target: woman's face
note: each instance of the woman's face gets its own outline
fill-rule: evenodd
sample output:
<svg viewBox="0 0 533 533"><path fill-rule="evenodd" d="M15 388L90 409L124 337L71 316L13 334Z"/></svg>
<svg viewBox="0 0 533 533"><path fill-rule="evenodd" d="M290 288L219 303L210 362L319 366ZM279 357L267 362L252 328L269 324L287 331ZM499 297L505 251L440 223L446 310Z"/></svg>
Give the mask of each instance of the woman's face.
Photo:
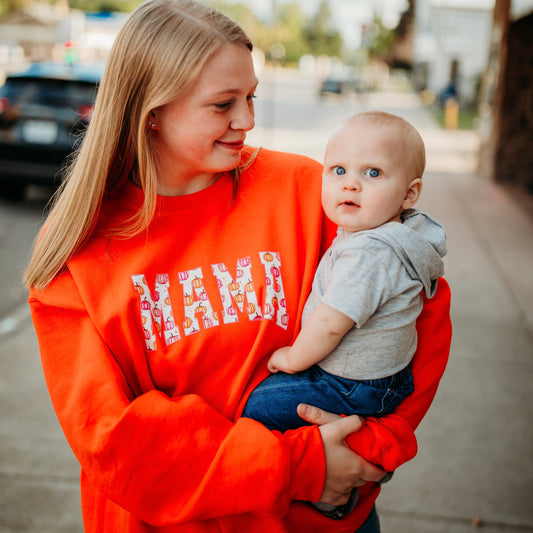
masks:
<svg viewBox="0 0 533 533"><path fill-rule="evenodd" d="M191 89L178 99L153 111L150 122L154 122L155 148L160 164L160 174L158 178L158 194L170 196L189 194L201 190L212 184L218 173L232 169L238 165L246 134L254 125L254 110L253 99L258 81L255 75L250 51L244 46L233 44L225 44L209 60Z"/></svg>

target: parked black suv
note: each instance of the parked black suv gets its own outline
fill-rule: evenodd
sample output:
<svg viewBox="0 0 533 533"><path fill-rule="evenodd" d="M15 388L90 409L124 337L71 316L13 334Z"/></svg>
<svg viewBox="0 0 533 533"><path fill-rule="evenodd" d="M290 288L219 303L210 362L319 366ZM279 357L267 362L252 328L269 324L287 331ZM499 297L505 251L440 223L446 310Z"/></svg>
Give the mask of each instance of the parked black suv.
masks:
<svg viewBox="0 0 533 533"><path fill-rule="evenodd" d="M69 155L80 140L91 116L97 89L103 72L103 64L71 65L56 63L39 63L31 66L26 71L8 76L5 83L0 89L0 195L12 198L19 198L23 196L26 185L33 184L55 186L59 184L58 172L65 157Z"/></svg>

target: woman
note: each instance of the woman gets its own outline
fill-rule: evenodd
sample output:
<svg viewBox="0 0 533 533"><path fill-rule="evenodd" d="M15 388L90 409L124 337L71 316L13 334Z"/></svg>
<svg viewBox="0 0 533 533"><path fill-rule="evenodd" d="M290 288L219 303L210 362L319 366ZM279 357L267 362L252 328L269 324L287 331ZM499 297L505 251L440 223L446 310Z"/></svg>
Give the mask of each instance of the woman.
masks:
<svg viewBox="0 0 533 533"><path fill-rule="evenodd" d="M386 455L396 467L413 456L416 447L413 430L428 409L445 366L449 344L449 295L445 281L419 320L420 346L414 370L417 391L397 414L369 421L350 438L361 456L345 447L345 438L363 426L359 417L341 418L303 406L300 413L317 425L282 434L271 432L255 421L237 418L251 390L267 375L266 360L275 348L288 344L297 333L302 309L321 253L332 239L334 228L322 218L320 199L320 165L306 158L245 147L246 132L254 126L253 99L257 83L251 59L252 45L240 28L221 14L192 1L150 0L133 13L117 37L100 87L93 117L81 148L39 238L26 275L45 377L58 418L81 467L82 510L86 532L208 531L380 531L373 507L384 472L379 466ZM345 503L354 485L360 487L360 502L350 517L335 523L299 500Z"/></svg>

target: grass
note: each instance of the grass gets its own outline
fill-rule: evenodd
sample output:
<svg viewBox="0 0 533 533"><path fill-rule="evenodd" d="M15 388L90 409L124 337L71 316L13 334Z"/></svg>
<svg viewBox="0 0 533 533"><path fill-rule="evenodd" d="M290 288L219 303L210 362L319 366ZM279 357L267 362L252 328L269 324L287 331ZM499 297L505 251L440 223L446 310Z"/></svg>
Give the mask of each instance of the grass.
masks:
<svg viewBox="0 0 533 533"><path fill-rule="evenodd" d="M478 116L477 109L473 108L460 108L458 115L458 129L476 129L476 124ZM442 107L438 106L433 106L433 114L439 124L443 127L445 127L445 111Z"/></svg>

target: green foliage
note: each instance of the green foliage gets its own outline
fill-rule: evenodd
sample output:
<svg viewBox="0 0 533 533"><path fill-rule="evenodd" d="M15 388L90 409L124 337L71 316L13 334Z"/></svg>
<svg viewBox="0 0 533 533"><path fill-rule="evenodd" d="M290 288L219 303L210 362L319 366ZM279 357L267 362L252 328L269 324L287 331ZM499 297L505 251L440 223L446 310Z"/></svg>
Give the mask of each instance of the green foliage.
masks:
<svg viewBox="0 0 533 533"><path fill-rule="evenodd" d="M143 0L69 0L70 7L89 12L132 12Z"/></svg>
<svg viewBox="0 0 533 533"><path fill-rule="evenodd" d="M296 1L275 3L276 10L268 20L259 20L249 6L243 1L236 3L230 0L201 0L221 11L241 25L250 36L256 47L262 49L269 60L271 50L278 50L281 43L285 51L282 61L286 63L296 63L303 54L335 56L340 58L343 54L343 38L334 24L329 0L321 0L316 13L309 18L304 15L301 8L301 3ZM377 16L369 29L365 49L373 56L387 61L391 59L392 48L396 37L396 31L386 28ZM70 7L89 12L132 12L143 0L68 0ZM34 0L0 0L0 15L23 9ZM398 36L401 37L412 18L413 0L409 0L409 7L403 15L398 27ZM351 51L351 62L360 63L363 55L355 51ZM41 0L53 4L57 0ZM344 51L345 60L348 52Z"/></svg>
<svg viewBox="0 0 533 533"><path fill-rule="evenodd" d="M341 57L343 42L341 34L334 26L329 0L321 0L317 13L308 18L302 11L301 2L294 0L290 2L279 2L275 11L268 20L259 20L249 6L243 1L237 3L230 0L199 0L216 8L240 24L249 35L256 47L264 51L267 59L271 59L271 51L278 52L276 59L286 64L295 64L303 54L336 56ZM70 7L88 12L132 12L143 0L68 0ZM0 0L0 14L20 10L35 0ZM53 4L57 0L39 0ZM284 55L279 58L279 50L284 50Z"/></svg>
<svg viewBox="0 0 533 533"><path fill-rule="evenodd" d="M280 9L277 15L276 36L277 41L281 43L285 48L285 61L288 63L296 63L302 55L308 52L308 48L302 36L301 29L305 23L305 18L303 14L299 3L293 2L294 3L283 4Z"/></svg>
<svg viewBox="0 0 533 533"><path fill-rule="evenodd" d="M393 47L396 37L396 30L385 27L380 17L375 17L373 21L372 28L368 45L368 49L372 56L387 61L391 60Z"/></svg>
<svg viewBox="0 0 533 533"><path fill-rule="evenodd" d="M71 8L89 12L132 12L143 0L68 0L69 7ZM4 16L10 13L23 10L36 0L0 0L0 16ZM56 0L38 0L52 5L56 4Z"/></svg>
<svg viewBox="0 0 533 533"><path fill-rule="evenodd" d="M333 26L331 9L328 0L321 0L317 13L310 20L303 30L303 38L307 45L309 52L314 55L340 56L342 51L343 43L342 37L339 31Z"/></svg>
<svg viewBox="0 0 533 533"><path fill-rule="evenodd" d="M211 0L204 2L220 11L243 27L243 28L252 40L255 47L259 46L258 41L261 35L263 26L251 9L242 2L236 3L232 3L222 0Z"/></svg>
<svg viewBox="0 0 533 533"><path fill-rule="evenodd" d="M286 53L282 59L282 63L296 63L302 55L307 54L340 56L343 44L341 35L333 26L331 11L328 0L322 0L316 15L309 19L303 14L300 2L281 3L268 21L259 21L251 10L241 2L237 4L222 0L212 0L208 3L242 25L253 41L255 46L263 50L269 60L274 45L282 44Z"/></svg>
<svg viewBox="0 0 533 533"><path fill-rule="evenodd" d="M466 129L464 130L476 129L477 125L478 113L478 109L471 107L460 107L458 117L458 129ZM432 106L433 115L441 127L445 127L445 113L444 109L440 106Z"/></svg>
<svg viewBox="0 0 533 533"><path fill-rule="evenodd" d="M213 0L204 2L209 5L220 11L233 20L244 26L244 23L251 22L256 23L256 18L251 9L241 2L237 3L232 3L221 0Z"/></svg>
<svg viewBox="0 0 533 533"><path fill-rule="evenodd" d="M30 4L34 0L0 0L0 16L3 16L9 13L22 10Z"/></svg>

